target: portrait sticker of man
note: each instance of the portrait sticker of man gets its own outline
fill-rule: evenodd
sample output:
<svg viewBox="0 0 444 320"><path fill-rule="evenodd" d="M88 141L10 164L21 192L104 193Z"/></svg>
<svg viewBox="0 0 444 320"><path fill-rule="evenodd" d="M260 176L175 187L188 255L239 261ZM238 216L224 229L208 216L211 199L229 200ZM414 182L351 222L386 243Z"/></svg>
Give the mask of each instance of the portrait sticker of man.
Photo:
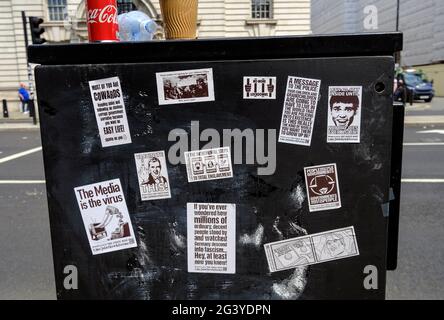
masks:
<svg viewBox="0 0 444 320"><path fill-rule="evenodd" d="M153 185L163 183L161 184L167 183L167 179L161 175L161 172L162 168L161 163L159 159L155 157L152 157L148 162L148 180L143 184Z"/></svg>
<svg viewBox="0 0 444 320"><path fill-rule="evenodd" d="M338 127L346 129L352 124L355 116L359 107L359 98L356 96L332 96L330 100L331 117L335 125Z"/></svg>
<svg viewBox="0 0 444 320"><path fill-rule="evenodd" d="M327 139L327 143L359 143L360 141L361 113L362 115L362 87L334 87L330 86L329 89L328 110Z"/></svg>
<svg viewBox="0 0 444 320"><path fill-rule="evenodd" d="M135 154L135 159L142 201L171 198L170 187L169 188L168 175L164 151L158 151L154 152L140 153Z"/></svg>

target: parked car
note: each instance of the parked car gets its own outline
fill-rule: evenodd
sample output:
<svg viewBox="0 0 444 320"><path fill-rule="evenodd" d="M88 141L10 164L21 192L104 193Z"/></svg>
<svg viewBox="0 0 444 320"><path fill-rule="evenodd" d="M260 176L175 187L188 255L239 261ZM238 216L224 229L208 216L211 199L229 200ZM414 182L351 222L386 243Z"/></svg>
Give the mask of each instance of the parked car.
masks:
<svg viewBox="0 0 444 320"><path fill-rule="evenodd" d="M404 86L400 86L402 90L407 90L405 91L407 102L413 97L413 100L423 100L426 102L431 102L435 94L435 91L433 87L433 83L424 78L422 73L414 69L407 69L397 74L398 86L400 82ZM398 91L398 94L395 94L395 99L398 100L404 95Z"/></svg>

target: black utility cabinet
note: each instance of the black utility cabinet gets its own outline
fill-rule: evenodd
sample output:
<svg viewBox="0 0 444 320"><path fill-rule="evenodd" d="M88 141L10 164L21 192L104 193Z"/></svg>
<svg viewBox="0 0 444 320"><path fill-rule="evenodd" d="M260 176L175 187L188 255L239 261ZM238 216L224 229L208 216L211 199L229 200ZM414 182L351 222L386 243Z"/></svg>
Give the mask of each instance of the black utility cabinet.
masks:
<svg viewBox="0 0 444 320"><path fill-rule="evenodd" d="M29 61L39 64L35 72L43 149L57 292L58 299L384 299L388 246L388 218L392 168L392 144L399 146L400 141L392 141L393 128L402 126L393 115L394 53L402 49L402 35L398 33L376 34L224 39L185 41L158 41L143 43L109 43L29 46ZM276 130L276 169L273 175L257 175L258 164L233 164L233 178L188 183L186 165L167 163L171 195L169 199L142 201L134 158L135 153L164 150L166 154L175 141L168 141L170 130L181 129L191 135L191 121L199 121L199 133L210 127L223 134L223 129ZM187 203L231 203L236 205L235 248L235 274L192 273L187 270ZM113 179L120 180L138 247L108 253L92 255L73 188ZM263 244L331 230L353 225L359 249L358 256L270 273ZM288 76L319 79L321 83L310 147L278 142ZM108 147L102 147L88 81L119 77L132 143ZM328 86L362 86L362 105L360 143L327 143ZM214 83L214 101L165 105L159 105L155 73L212 68ZM310 212L307 203L304 167L332 163L337 165L342 207L338 209ZM243 99L243 76L276 77L275 99ZM69 264L78 269L78 290L66 290L64 269ZM375 266L378 272L377 289L365 289L365 266ZM295 192L304 194L302 204L295 201ZM200 142L200 148L208 142Z"/></svg>

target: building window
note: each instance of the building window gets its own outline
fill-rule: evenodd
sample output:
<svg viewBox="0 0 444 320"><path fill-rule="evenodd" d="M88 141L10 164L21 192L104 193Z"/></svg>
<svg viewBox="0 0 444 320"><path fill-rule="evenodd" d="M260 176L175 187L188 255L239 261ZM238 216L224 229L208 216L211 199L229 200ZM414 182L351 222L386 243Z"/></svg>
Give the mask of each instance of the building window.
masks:
<svg viewBox="0 0 444 320"><path fill-rule="evenodd" d="M252 0L252 18L255 19L272 19L272 0Z"/></svg>
<svg viewBox="0 0 444 320"><path fill-rule="evenodd" d="M135 10L137 10L136 6L133 4L131 0L117 0L118 14L129 12Z"/></svg>
<svg viewBox="0 0 444 320"><path fill-rule="evenodd" d="M67 16L67 9L66 11L67 1L65 0L48 0L48 4L49 20L56 21L64 21Z"/></svg>

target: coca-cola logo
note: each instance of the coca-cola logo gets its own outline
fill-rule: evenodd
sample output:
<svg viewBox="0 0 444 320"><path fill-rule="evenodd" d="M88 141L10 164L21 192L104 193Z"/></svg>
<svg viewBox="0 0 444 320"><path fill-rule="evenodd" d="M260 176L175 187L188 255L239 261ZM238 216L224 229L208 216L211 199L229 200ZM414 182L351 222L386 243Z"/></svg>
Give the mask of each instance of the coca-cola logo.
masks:
<svg viewBox="0 0 444 320"><path fill-rule="evenodd" d="M117 24L117 10L116 6L112 5L108 5L103 8L100 8L88 10L88 23L112 23Z"/></svg>

